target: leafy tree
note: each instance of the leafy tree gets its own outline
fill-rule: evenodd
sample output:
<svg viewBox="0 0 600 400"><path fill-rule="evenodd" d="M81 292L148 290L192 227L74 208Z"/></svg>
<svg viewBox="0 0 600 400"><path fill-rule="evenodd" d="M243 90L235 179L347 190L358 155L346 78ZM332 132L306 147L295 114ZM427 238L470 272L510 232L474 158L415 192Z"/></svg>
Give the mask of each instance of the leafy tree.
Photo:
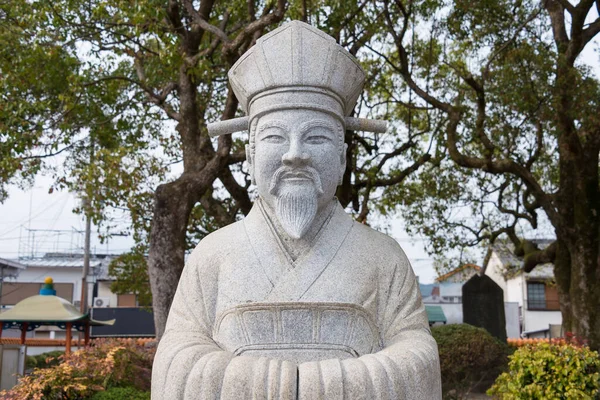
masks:
<svg viewBox="0 0 600 400"><path fill-rule="evenodd" d="M318 3L274 1L228 2L177 0L111 1L77 1L33 2L18 0L0 4L1 29L0 34L2 105L0 109L1 160L0 191L12 183L23 184L41 171L53 173L56 183L52 188L78 191L86 200L79 210L111 229L110 210L127 210L133 221L132 230L138 246L130 253L122 256L110 268L119 279L114 290L137 293L146 298L144 266L147 262L157 334L161 335L184 262L184 254L199 238L247 213L251 206L248 177L240 164L244 160L243 139L228 137L211 140L206 131L207 121L234 117L238 103L226 82L226 70L266 31L285 18L302 19L329 33L353 54L362 59L369 75L366 93L355 113L402 121L393 127L393 134L373 137L347 131L348 168L338 196L344 206L351 205L358 219L365 222L371 210L386 211L385 192L431 159L420 139L427 135L432 120L426 114L405 108L405 103L395 97L388 66L367 45L383 28L377 18L381 11L367 0L359 3L334 1ZM181 173L173 174L170 166L176 162L184 167ZM52 161L55 156L62 157L59 163ZM149 243L147 261L143 255Z"/></svg>
<svg viewBox="0 0 600 400"><path fill-rule="evenodd" d="M246 189L235 180L229 166L244 159L240 146L230 137L222 137L216 142L211 141L206 131L206 121L234 117L238 103L226 84L225 73L241 54L269 27L283 18L285 1L261 3L257 2L171 1L72 1L36 2L19 0L0 3L2 26L0 33L2 105L0 111L2 194L8 184L25 181L41 170L51 169L55 175L57 188L76 190L88 200L81 211L93 216L96 223L103 222L108 208L125 208L131 211L136 237L141 244L149 240L148 270L153 294L153 307L158 337L162 334L168 310L183 266L187 227L193 207L202 199L207 203L216 203L215 199L206 195L217 178L233 197L241 211L247 212L251 205ZM182 162L184 172L165 181L171 163ZM57 154L65 155L64 162L57 166L44 161Z"/></svg>
<svg viewBox="0 0 600 400"><path fill-rule="evenodd" d="M136 294L138 302L140 306L148 306L152 304L152 296L147 270L147 251L143 246L137 245L131 251L123 254L112 260L109 266L109 275L117 279L111 285L111 292L118 294Z"/></svg>
<svg viewBox="0 0 600 400"><path fill-rule="evenodd" d="M415 104L443 113L446 119L443 131L435 140L446 148L447 158L439 160L439 168L427 168L409 184L397 188L396 199L407 205L414 230L431 236L435 252L506 238L512 242L518 255L524 256L524 271L530 271L538 264L554 262L564 328L590 340L591 348L600 348L600 206L599 165L600 139L600 85L597 77L579 61L584 50L600 33L599 2L587 0L573 4L566 0L526 1L394 1L379 1L387 29L386 44L379 52L416 96ZM540 228L546 217L557 239L548 247L540 250L532 241L523 239L524 234Z"/></svg>

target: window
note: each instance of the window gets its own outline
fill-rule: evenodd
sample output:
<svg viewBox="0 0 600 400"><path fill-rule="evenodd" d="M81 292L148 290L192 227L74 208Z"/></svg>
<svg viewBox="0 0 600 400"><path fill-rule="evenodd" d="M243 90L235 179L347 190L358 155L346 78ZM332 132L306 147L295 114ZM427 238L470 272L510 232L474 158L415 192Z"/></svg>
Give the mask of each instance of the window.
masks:
<svg viewBox="0 0 600 400"><path fill-rule="evenodd" d="M136 295L134 294L121 294L117 296L117 307L135 307L137 306L136 301Z"/></svg>
<svg viewBox="0 0 600 400"><path fill-rule="evenodd" d="M556 287L543 282L527 282L527 301L529 310L560 310L558 299L558 295Z"/></svg>

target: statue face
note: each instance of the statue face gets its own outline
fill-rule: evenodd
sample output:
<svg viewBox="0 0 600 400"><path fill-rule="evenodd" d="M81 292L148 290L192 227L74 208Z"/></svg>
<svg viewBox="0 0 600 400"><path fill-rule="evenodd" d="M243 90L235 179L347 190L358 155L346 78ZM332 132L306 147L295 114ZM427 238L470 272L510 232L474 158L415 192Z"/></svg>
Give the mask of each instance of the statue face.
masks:
<svg viewBox="0 0 600 400"><path fill-rule="evenodd" d="M317 211L333 199L337 187L345 170L345 144L341 143L342 125L335 117L319 111L299 109L275 111L264 115L258 121L255 134L255 152L251 164L252 174L260 195L273 210L284 228L292 237L299 238L308 230Z"/></svg>

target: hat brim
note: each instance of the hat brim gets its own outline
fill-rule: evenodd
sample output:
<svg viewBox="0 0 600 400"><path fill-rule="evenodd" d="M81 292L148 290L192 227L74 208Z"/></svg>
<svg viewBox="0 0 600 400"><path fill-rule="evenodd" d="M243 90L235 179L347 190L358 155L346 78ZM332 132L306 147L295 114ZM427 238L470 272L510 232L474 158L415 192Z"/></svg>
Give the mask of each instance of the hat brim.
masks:
<svg viewBox="0 0 600 400"><path fill-rule="evenodd" d="M213 137L245 131L249 130L249 126L250 118L246 116L207 124L209 136ZM344 117L345 127L346 130L380 133L385 133L387 130L387 121L348 117Z"/></svg>

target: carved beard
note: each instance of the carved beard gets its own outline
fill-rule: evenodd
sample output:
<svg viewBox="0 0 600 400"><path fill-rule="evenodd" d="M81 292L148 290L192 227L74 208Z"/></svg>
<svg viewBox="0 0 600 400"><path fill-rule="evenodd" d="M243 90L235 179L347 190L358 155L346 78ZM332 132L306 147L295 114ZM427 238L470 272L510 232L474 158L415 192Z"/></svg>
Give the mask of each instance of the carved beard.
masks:
<svg viewBox="0 0 600 400"><path fill-rule="evenodd" d="M316 215L318 208L318 198L323 192L320 178L317 171L310 167L306 167L299 171L284 166L277 170L274 175L271 183L269 191L276 199L276 204L275 211L279 222L288 235L295 239L299 239L303 237L310 227ZM301 175L311 180L293 181L286 181L286 176Z"/></svg>

